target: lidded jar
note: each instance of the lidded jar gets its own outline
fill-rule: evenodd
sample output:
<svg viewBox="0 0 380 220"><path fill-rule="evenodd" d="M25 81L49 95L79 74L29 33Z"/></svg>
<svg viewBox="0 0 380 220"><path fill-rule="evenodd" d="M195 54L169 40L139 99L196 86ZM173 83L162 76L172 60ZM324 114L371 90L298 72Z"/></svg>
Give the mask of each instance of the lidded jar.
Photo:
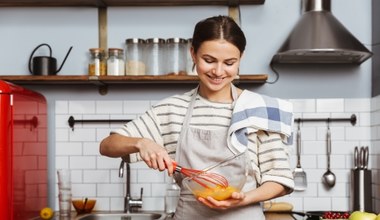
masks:
<svg viewBox="0 0 380 220"><path fill-rule="evenodd" d="M90 53L90 58L88 70L88 75L93 76L102 76L106 75L106 66L104 49L100 48L91 48L89 49Z"/></svg>
<svg viewBox="0 0 380 220"><path fill-rule="evenodd" d="M167 62L164 62L166 58L165 47L165 40L160 38L150 38L146 40L146 45L144 53L145 54L146 72L149 75L162 75L166 74L166 68L164 64Z"/></svg>
<svg viewBox="0 0 380 220"><path fill-rule="evenodd" d="M125 71L124 56L123 49L117 48L109 48L108 50L107 69L107 75L114 76L120 76L125 75Z"/></svg>
<svg viewBox="0 0 380 220"><path fill-rule="evenodd" d="M186 45L187 40L180 38L170 38L166 40L167 56L166 62L167 66L167 73L172 74L186 74L186 49L187 43Z"/></svg>
<svg viewBox="0 0 380 220"><path fill-rule="evenodd" d="M128 38L130 39L126 39L126 56L125 67L126 75L145 75L146 71L146 66L143 59L143 55L145 43L145 40L137 38Z"/></svg>

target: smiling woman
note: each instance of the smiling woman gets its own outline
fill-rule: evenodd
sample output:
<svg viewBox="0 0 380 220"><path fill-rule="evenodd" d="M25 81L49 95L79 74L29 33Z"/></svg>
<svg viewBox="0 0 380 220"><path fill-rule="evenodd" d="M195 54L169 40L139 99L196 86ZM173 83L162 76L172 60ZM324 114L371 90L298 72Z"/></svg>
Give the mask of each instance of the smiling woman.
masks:
<svg viewBox="0 0 380 220"><path fill-rule="evenodd" d="M237 170L225 178L238 178L236 174L247 175L241 191L229 193L229 189L235 185L223 185L221 191L228 193L222 197L202 196L194 197L189 190L182 186L180 199L173 219L188 219L192 218L207 219L233 219L237 218L261 220L265 219L260 203L273 198L287 194L293 190L294 184L289 162L289 155L285 140L291 135L289 131L293 120L291 103L282 100L264 96L235 87L231 82L238 76L240 63L246 44L244 33L231 17L223 16L215 16L203 20L197 23L194 30L192 45L190 50L199 78L199 85L195 89L180 95L174 95L159 102L140 117L126 124L122 128L112 131L110 135L101 142L100 147L101 154L111 157L128 157L130 162L144 161L148 167L162 171L166 170L170 176L175 175L176 182L181 183L185 176L178 174L174 174L173 159L184 167L201 170L240 153L239 151L247 152L250 162L246 173L243 165L228 165ZM277 109L269 114L261 114L269 109ZM284 126L278 126L277 122Z"/></svg>

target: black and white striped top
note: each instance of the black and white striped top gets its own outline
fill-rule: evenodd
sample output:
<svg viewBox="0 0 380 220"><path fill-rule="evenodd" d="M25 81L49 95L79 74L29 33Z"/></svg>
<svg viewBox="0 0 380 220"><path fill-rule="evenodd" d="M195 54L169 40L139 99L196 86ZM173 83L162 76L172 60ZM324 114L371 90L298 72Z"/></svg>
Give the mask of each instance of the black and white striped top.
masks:
<svg viewBox="0 0 380 220"><path fill-rule="evenodd" d="M195 89L181 95L175 95L165 99L156 104L144 114L134 120L129 122L119 129L112 132L133 137L142 137L151 139L162 146L167 149L168 153L174 157L178 139L182 126L192 95L196 91ZM279 134L262 131L257 131L250 134L248 146L252 164L258 184L268 181L273 181L278 182L292 189L294 187L293 176L290 168L288 147L284 145ZM194 105L193 113L190 122L190 126L205 129L217 129L222 127L229 128L233 108L231 103L219 103L211 102L197 95ZM132 162L142 160L137 152L136 154L129 155Z"/></svg>

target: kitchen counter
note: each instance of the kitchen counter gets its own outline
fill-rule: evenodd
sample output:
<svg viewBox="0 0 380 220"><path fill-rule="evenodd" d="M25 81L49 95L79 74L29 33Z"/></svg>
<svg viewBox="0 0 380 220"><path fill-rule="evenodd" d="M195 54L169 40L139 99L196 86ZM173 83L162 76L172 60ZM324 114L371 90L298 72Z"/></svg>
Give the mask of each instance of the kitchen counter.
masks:
<svg viewBox="0 0 380 220"><path fill-rule="evenodd" d="M283 213L265 213L266 220L302 220L306 219L306 218L299 215L294 215ZM75 213L77 212L72 212L70 217L63 217L59 216L59 212L56 212L56 214L53 220L77 220L79 216ZM91 213L100 214L105 214L120 213L120 211L113 211L115 212L109 211L96 211L98 212L93 212ZM158 213L162 214L164 212L160 211L150 211L148 212L142 212L145 213ZM165 218L165 220L172 220L172 216L168 215ZM41 218L37 218L34 220L38 220Z"/></svg>

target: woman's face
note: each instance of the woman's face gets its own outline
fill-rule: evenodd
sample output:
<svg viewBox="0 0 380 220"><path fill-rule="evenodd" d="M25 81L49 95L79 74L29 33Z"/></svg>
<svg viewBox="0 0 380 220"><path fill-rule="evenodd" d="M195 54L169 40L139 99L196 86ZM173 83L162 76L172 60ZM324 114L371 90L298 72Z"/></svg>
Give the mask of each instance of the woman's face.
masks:
<svg viewBox="0 0 380 220"><path fill-rule="evenodd" d="M214 93L227 92L230 94L230 83L237 77L239 69L241 54L238 48L232 44L222 39L207 41L203 42L195 54L192 48L192 55L200 81L201 89L200 87L201 95L207 97Z"/></svg>

